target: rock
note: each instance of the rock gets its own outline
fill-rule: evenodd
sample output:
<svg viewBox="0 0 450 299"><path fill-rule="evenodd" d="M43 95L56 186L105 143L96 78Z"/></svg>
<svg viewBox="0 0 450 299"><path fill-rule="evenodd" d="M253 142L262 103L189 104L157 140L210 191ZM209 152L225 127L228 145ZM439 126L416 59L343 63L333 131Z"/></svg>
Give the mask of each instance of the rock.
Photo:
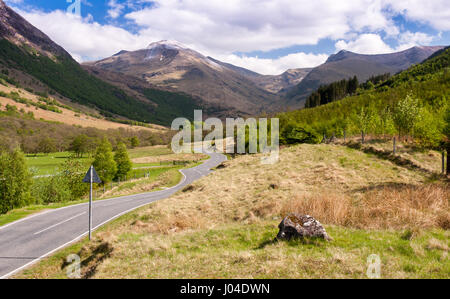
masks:
<svg viewBox="0 0 450 299"><path fill-rule="evenodd" d="M328 236L325 229L319 221L312 217L308 215L301 215L296 213L292 213L285 217L279 225L280 230L277 236L277 239L282 240L289 240L293 238L302 238L306 237L315 238L322 238L328 241L332 241L332 238Z"/></svg>

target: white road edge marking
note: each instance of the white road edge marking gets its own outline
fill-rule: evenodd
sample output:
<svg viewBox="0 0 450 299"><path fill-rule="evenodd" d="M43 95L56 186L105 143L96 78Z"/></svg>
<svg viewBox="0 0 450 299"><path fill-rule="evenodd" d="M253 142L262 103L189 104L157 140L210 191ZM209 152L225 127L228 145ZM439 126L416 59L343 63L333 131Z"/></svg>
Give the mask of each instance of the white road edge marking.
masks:
<svg viewBox="0 0 450 299"><path fill-rule="evenodd" d="M58 251L59 250L64 248L73 243L78 241L86 235L88 234L88 231L87 231L70 241L44 254L38 258L4 275L0 277L0 279L5 279L30 266L41 260L46 257ZM133 208L123 212L115 216L110 218L102 223L93 228L92 231L94 231L105 224L123 215L140 208L147 205L151 204L155 201L147 203L146 203ZM187 180L186 176L183 172L182 170L179 170L181 174L182 174L184 178L183 179L180 183L173 187L171 188L175 188L181 185Z"/></svg>
<svg viewBox="0 0 450 299"><path fill-rule="evenodd" d="M34 233L33 235L37 235L42 233L55 227L59 225L63 224L72 220L82 215L86 214L86 212L85 212L78 214L61 222L55 224L40 231Z"/></svg>

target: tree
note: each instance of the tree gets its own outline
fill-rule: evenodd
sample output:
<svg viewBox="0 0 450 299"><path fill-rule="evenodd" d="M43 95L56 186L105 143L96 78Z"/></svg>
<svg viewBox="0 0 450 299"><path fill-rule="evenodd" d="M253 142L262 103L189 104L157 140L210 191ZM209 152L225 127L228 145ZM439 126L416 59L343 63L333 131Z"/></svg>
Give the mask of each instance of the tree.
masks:
<svg viewBox="0 0 450 299"><path fill-rule="evenodd" d="M351 79L349 79L348 84L348 94L352 95L353 94L356 92L359 86L359 82L357 77L356 75Z"/></svg>
<svg viewBox="0 0 450 299"><path fill-rule="evenodd" d="M418 120L420 110L417 98L413 98L410 94L403 99L399 101L396 107L394 114L394 123L398 132L401 137L407 136L412 134Z"/></svg>
<svg viewBox="0 0 450 299"><path fill-rule="evenodd" d="M117 170L115 179L116 178L122 178L126 176L132 168L132 163L128 155L127 149L125 144L121 142L117 145L117 149L114 156L114 159L117 165Z"/></svg>
<svg viewBox="0 0 450 299"><path fill-rule="evenodd" d="M444 134L446 139L444 143L445 143L445 147L447 152L447 167L446 172L447 176L450 175L450 158L449 160L450 154L450 106L448 106L448 107L445 114L445 121Z"/></svg>
<svg viewBox="0 0 450 299"><path fill-rule="evenodd" d="M435 117L439 114L430 112L426 107L424 107L419 109L419 113L417 117L417 121L413 129L415 138L422 147L427 148L437 148L441 143L443 139L443 134L444 120L443 113L440 114L440 117Z"/></svg>
<svg viewBox="0 0 450 299"><path fill-rule="evenodd" d="M47 154L54 152L57 150L55 140L49 137L46 137L40 140L38 147L38 152L42 153Z"/></svg>
<svg viewBox="0 0 450 299"><path fill-rule="evenodd" d="M0 213L5 213L12 209L21 207L31 203L32 199L30 193L30 188L32 183L31 176L28 170L23 153L17 149L11 152L6 151L0 154Z"/></svg>
<svg viewBox="0 0 450 299"><path fill-rule="evenodd" d="M105 137L97 148L94 158L94 162L93 165L104 184L105 183L109 182L115 177L117 170L117 166L112 153L112 147L110 143L106 137Z"/></svg>
<svg viewBox="0 0 450 299"><path fill-rule="evenodd" d="M368 106L370 107L362 107L359 113L357 114L356 115L355 119L357 127L361 130L362 143L366 142L365 141L365 137L372 127L374 122L374 115L372 107Z"/></svg>
<svg viewBox="0 0 450 299"><path fill-rule="evenodd" d="M138 137L134 136L130 138L131 147L134 148L139 146L140 144L140 139L139 141Z"/></svg>
<svg viewBox="0 0 450 299"><path fill-rule="evenodd" d="M70 150L74 152L75 153L77 157L83 157L83 154L87 153L89 150L89 140L88 136L84 135L85 134L80 134L73 140L70 146Z"/></svg>
<svg viewBox="0 0 450 299"><path fill-rule="evenodd" d="M59 175L60 179L64 181L68 188L71 194L71 199L75 200L80 198L87 194L89 190L89 185L80 183L83 179L89 167L86 163L81 161L73 156L70 156L62 165L59 170Z"/></svg>

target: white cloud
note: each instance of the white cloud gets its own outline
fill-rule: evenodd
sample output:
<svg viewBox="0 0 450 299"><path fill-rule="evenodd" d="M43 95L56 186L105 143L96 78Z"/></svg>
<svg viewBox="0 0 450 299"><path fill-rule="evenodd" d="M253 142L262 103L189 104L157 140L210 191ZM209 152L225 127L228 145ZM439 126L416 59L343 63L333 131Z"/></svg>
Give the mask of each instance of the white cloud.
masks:
<svg viewBox="0 0 450 299"><path fill-rule="evenodd" d="M83 19L67 15L61 11L46 13L35 11L19 12L33 24L42 30L79 60L91 60L107 57L123 49L134 50L145 47L152 42L164 39L177 40L204 54L260 72L275 74L283 71L288 68L314 66L323 62L325 55L317 54L296 53L276 59L261 59L257 57L238 56L233 54L237 52L268 51L299 45L316 45L319 40L327 38L336 41L336 49L346 49L356 52L371 54L391 52L415 45L430 43L432 37L420 32L410 32L396 26L392 18L398 14L403 14L409 19L426 23L443 30L450 30L450 10L446 1L434 0L425 1L411 0L360 0L346 1L324 0L210 0L206 1L190 0L108 0L108 15L111 20L124 15L125 11L134 10L124 16L141 29L134 34L116 26L99 24L90 19ZM399 45L393 48L386 43L381 36L398 40ZM145 2L154 2L153 6L143 9L138 7Z"/></svg>
<svg viewBox="0 0 450 299"><path fill-rule="evenodd" d="M413 21L419 21L430 25L438 30L450 30L450 5L448 0L430 0L426 1L422 0L397 0L393 1L389 1L389 5L395 12L404 14L407 18Z"/></svg>
<svg viewBox="0 0 450 299"><path fill-rule="evenodd" d="M375 34L361 34L357 39L347 42L343 40L338 41L335 46L337 50L346 50L362 54L372 54L389 53L393 51L382 39L379 35Z"/></svg>
<svg viewBox="0 0 450 299"><path fill-rule="evenodd" d="M232 55L216 55L216 58L222 61L230 63L234 65L246 68L265 75L280 74L291 68L300 68L315 67L327 61L328 55L322 54L293 53L276 59L269 59L254 57Z"/></svg>
<svg viewBox="0 0 450 299"><path fill-rule="evenodd" d="M418 32L412 33L407 31L398 35L398 40L399 44L397 47L393 48L386 44L383 40L380 35L376 34L364 34L360 35L355 39L347 42L343 40L339 40L335 45L337 50L346 50L362 54L377 54L390 53L405 50L415 46L428 45L434 38L424 33Z"/></svg>
<svg viewBox="0 0 450 299"><path fill-rule="evenodd" d="M110 17L114 19L119 17L122 13L126 6L125 5L125 4L117 2L117 0L111 0L108 2L108 6L110 7L107 12L109 17Z"/></svg>
<svg viewBox="0 0 450 299"><path fill-rule="evenodd" d="M186 43L194 43L202 47L216 51L232 51L248 52L258 50L266 51L296 45L316 44L320 39L327 38L338 39L345 38L352 31L365 29L394 31L392 23L382 14L380 5L376 5L368 11L368 4L375 1L364 0L348 1L322 0L318 1L302 0L245 0L212 0L208 1L186 0L182 1L174 0L155 0L156 6L127 14L126 17L143 27L149 32Z"/></svg>
<svg viewBox="0 0 450 299"><path fill-rule="evenodd" d="M84 19L72 14L68 14L61 11L54 11L50 13L45 13L37 11L27 12L19 11L20 14L36 27L40 28L56 42L67 50L73 57L79 61L94 60L104 58L110 56L123 49L135 49L144 48L148 43L146 39L138 35L135 35L121 28L109 25L102 25L98 23L90 21L90 17Z"/></svg>

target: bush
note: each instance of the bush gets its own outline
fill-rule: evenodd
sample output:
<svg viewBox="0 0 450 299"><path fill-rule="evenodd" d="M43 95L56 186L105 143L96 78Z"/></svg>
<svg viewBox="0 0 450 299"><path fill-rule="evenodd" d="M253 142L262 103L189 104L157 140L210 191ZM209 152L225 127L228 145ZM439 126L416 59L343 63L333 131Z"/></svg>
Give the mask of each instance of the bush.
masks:
<svg viewBox="0 0 450 299"><path fill-rule="evenodd" d="M112 151L112 147L109 141L105 137L97 149L94 159L93 165L101 179L103 183L109 182L116 176L117 168L116 162L114 160Z"/></svg>
<svg viewBox="0 0 450 299"><path fill-rule="evenodd" d="M45 179L41 179L35 184L34 188L34 193L36 197L36 201L41 204L45 204L66 202L71 200L71 193L67 186L63 180L61 180L59 176L56 176L51 178Z"/></svg>
<svg viewBox="0 0 450 299"><path fill-rule="evenodd" d="M296 144L300 143L317 144L321 142L321 136L313 130L309 128L296 125L290 125L285 128L282 132L280 138L280 142L283 144Z"/></svg>
<svg viewBox="0 0 450 299"><path fill-rule="evenodd" d="M117 147L117 149L114 156L114 159L117 165L117 172L115 177L116 179L125 177L129 173L132 168L132 163L130 159L129 158L126 146L124 143L119 143Z"/></svg>
<svg viewBox="0 0 450 299"><path fill-rule="evenodd" d="M19 208L32 203L32 199L30 193L30 188L32 183L30 174L27 167L24 156L18 149L11 152L6 151L0 154L0 213L5 213L14 208Z"/></svg>

